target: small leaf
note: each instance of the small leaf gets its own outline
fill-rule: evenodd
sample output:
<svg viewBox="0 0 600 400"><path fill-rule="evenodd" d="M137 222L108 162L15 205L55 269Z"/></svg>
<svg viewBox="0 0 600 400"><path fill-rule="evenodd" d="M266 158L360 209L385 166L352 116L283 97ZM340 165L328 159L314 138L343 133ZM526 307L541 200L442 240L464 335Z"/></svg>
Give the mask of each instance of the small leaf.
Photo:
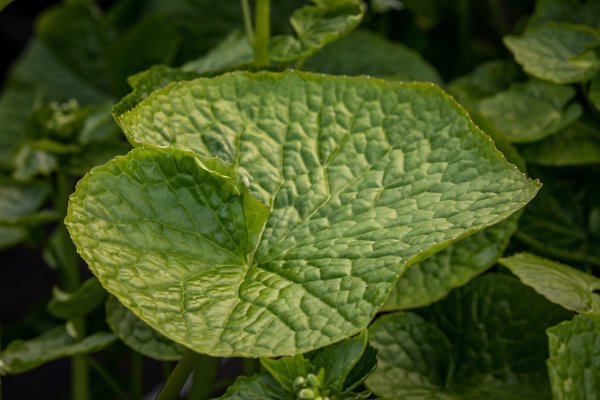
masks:
<svg viewBox="0 0 600 400"><path fill-rule="evenodd" d="M172 361L177 360L182 356L186 349L182 346L173 342L162 335L143 322L132 312L126 308L114 297L110 296L106 303L106 319L109 326L116 336L128 346L137 352L153 359L165 361Z"/></svg>
<svg viewBox="0 0 600 400"><path fill-rule="evenodd" d="M479 104L479 110L481 114L494 128L502 133L509 141L519 143L536 141L559 131L572 123L582 115L582 108L578 103L568 104L576 94L573 88L566 86L560 86L538 81L530 81L525 83L514 83L509 89L482 100Z"/></svg>
<svg viewBox="0 0 600 400"><path fill-rule="evenodd" d="M10 226L6 226L0 225L0 250L6 249L16 245L25 240L27 236L27 230L21 227Z"/></svg>
<svg viewBox="0 0 600 400"><path fill-rule="evenodd" d="M427 308L419 310L420 317L409 313L396 313L383 316L374 323L369 331L370 342L378 351L378 368L367 380L367 387L375 393L390 399L402 398L417 399L513 399L517 392L520 399L540 400L550 398L550 388L544 362L548 354L544 330L556 323L570 317L571 313L551 303L515 279L500 275L488 274L454 291L445 299Z"/></svg>
<svg viewBox="0 0 600 400"><path fill-rule="evenodd" d="M274 36L269 43L269 57L276 62L288 62L308 57L330 43L346 35L358 26L364 16L364 8L360 0L312 0L313 5L307 5L294 12L289 20L297 36L287 35Z"/></svg>
<svg viewBox="0 0 600 400"><path fill-rule="evenodd" d="M489 139L471 123L464 110L432 84L386 82L366 77L337 77L295 72L254 74L237 72L210 79L200 79L168 85L119 118L131 143L181 147L204 158L217 156L231 163L230 169L239 170L252 189L241 190L243 201L256 215L240 211L240 194L219 195L228 182L215 176L201 186L208 173L191 155L175 148L134 151L88 174L72 197L67 224L80 253L109 292L162 334L199 352L217 355L264 357L300 354L351 337L367 326L408 264L418 262L461 238L507 218L532 198L538 187L502 158ZM213 193L211 207L219 210L218 217L207 208L199 189ZM177 311L168 315L157 311L158 306ZM220 249L205 243L216 236ZM221 229L220 218L230 221Z"/></svg>
<svg viewBox="0 0 600 400"><path fill-rule="evenodd" d="M600 290L600 279L592 275L559 263L527 253L521 253L510 257L500 259L499 263L510 269L523 283L531 287L549 300L566 308L579 313L591 310L600 311L600 295L593 292Z"/></svg>
<svg viewBox="0 0 600 400"><path fill-rule="evenodd" d="M412 266L401 276L382 309L387 310L396 310L409 309L428 305L443 298L453 289L463 285L495 264L502 255L508 244L510 238L517 228L518 215L514 215L508 219L483 231L463 239L420 263Z"/></svg>
<svg viewBox="0 0 600 400"><path fill-rule="evenodd" d="M600 315L596 313L585 313L576 316L570 321L566 321L547 330L549 340L550 354L548 361L548 371L552 387L553 398L557 400L594 399L600 392Z"/></svg>
<svg viewBox="0 0 600 400"><path fill-rule="evenodd" d="M294 381L299 377L306 377L312 370L310 362L301 354L291 357L283 357L276 359L261 358L260 363L269 374L284 388L288 391L292 391L294 388Z"/></svg>
<svg viewBox="0 0 600 400"><path fill-rule="evenodd" d="M286 390L279 386L275 380L267 374L263 374L265 373L249 377L243 376L238 377L233 385L229 387L224 395L214 400L279 400L288 399Z"/></svg>
<svg viewBox="0 0 600 400"><path fill-rule="evenodd" d="M67 331L65 325L54 328L33 339L12 341L0 354L0 374L16 374L28 371L48 362L61 358L66 357L94 352L101 350L112 343L116 339L113 334L106 332L97 332L85 338L80 341L76 341Z"/></svg>
<svg viewBox="0 0 600 400"><path fill-rule="evenodd" d="M526 158L529 163L541 165L558 167L583 165L592 164L600 164L600 129L596 123L590 118L583 117L563 130L540 141L519 146L520 153Z"/></svg>
<svg viewBox="0 0 600 400"><path fill-rule="evenodd" d="M429 81L439 83L443 82L438 72L416 51L398 42L389 41L384 37L366 30L358 30L345 37L332 43L308 59L304 66L305 69L316 72L350 75L368 75L391 79L411 81Z"/></svg>
<svg viewBox="0 0 600 400"><path fill-rule="evenodd" d="M561 24L547 22L538 27L528 30L521 36L506 36L503 41L515 57L516 61L521 64L526 72L537 78L559 84L582 82L591 79L600 69L600 57L596 52L588 50L600 44L600 35L594 30L581 25Z"/></svg>
<svg viewBox="0 0 600 400"><path fill-rule="evenodd" d="M67 320L83 317L93 310L103 302L106 293L96 278L90 278L81 285L75 292L69 293L64 292L57 287L53 287L53 295L47 306L48 312L56 318Z"/></svg>

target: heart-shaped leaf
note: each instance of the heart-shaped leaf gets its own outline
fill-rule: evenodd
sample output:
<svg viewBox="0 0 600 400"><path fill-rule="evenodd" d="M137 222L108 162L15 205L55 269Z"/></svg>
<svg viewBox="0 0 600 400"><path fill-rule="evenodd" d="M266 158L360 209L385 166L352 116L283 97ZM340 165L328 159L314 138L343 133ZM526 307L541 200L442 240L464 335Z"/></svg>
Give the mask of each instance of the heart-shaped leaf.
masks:
<svg viewBox="0 0 600 400"><path fill-rule="evenodd" d="M539 188L503 159L489 138L474 126L464 111L434 84L390 83L369 78L335 77L294 72L268 73L237 73L173 84L157 91L118 119L132 143L182 147L198 155L174 148L143 147L94 170L81 181L71 200L66 222L81 255L106 288L147 323L171 339L197 351L214 355L265 356L291 355L316 349L356 334L369 323L408 264L418 262L456 240L502 220L527 203ZM234 164L207 167L199 158L218 156ZM243 178L234 177L238 168ZM242 182L249 181L249 193Z"/></svg>

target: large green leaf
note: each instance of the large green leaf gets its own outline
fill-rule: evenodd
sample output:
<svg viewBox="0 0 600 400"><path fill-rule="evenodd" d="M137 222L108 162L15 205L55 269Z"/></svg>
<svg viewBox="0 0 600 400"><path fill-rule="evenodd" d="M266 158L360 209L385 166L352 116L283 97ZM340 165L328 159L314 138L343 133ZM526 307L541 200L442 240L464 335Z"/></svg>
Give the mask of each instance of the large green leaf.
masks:
<svg viewBox="0 0 600 400"><path fill-rule="evenodd" d="M106 304L106 319L111 329L120 340L136 351L146 356L159 360L170 361L177 360L182 356L185 351L184 347L171 341L147 325L128 309L123 306L115 297L110 296Z"/></svg>
<svg viewBox="0 0 600 400"><path fill-rule="evenodd" d="M573 320L564 322L547 330L549 339L550 355L548 362L548 371L552 387L553 399L558 400L581 400L597 398L600 388L600 315L596 313L587 313L576 316Z"/></svg>
<svg viewBox="0 0 600 400"><path fill-rule="evenodd" d="M517 228L518 216L514 215L508 219L483 231L463 239L420 263L410 267L401 277L396 284L383 308L385 310L400 310L425 306L441 299L453 289L463 285L492 266L502 255L508 244L510 238Z"/></svg>
<svg viewBox="0 0 600 400"><path fill-rule="evenodd" d="M363 18L364 8L361 1L357 0L311 0L312 4L303 7L294 12L289 20L297 36L289 35L279 35L272 37L269 46L269 57L276 62L287 62L305 58L313 54L328 44L346 35L356 28Z"/></svg>
<svg viewBox="0 0 600 400"><path fill-rule="evenodd" d="M561 24L547 22L538 27L528 30L521 36L508 36L504 38L504 42L514 55L517 62L522 65L526 72L537 78L560 84L580 82L590 79L600 70L600 55L592 48L600 45L600 34L593 29L581 25Z"/></svg>
<svg viewBox="0 0 600 400"><path fill-rule="evenodd" d="M547 168L530 166L531 174L542 179L544 186L538 195L526 208L519 224L519 228L515 236L541 254L569 262L574 261L600 266L600 248L597 244L600 240L600 206L598 202L600 191L598 184L600 180L600 168L596 166L561 168Z"/></svg>
<svg viewBox="0 0 600 400"><path fill-rule="evenodd" d="M579 118L582 113L582 108L578 103L569 104L577 92L572 88L567 86L560 86L538 81L529 81L525 83L514 83L510 88L495 95L482 100L478 106L480 114L497 130L512 142L530 142L538 140L561 130Z"/></svg>
<svg viewBox="0 0 600 400"><path fill-rule="evenodd" d="M392 42L377 34L364 30L358 30L331 44L308 59L304 66L308 71L352 75L368 75L392 79L412 81L428 81L441 83L441 79L437 71L416 51L398 42Z"/></svg>
<svg viewBox="0 0 600 400"><path fill-rule="evenodd" d="M519 146L520 153L526 158L529 163L547 166L555 166L559 167L592 164L600 164L600 128L596 122L591 118L584 117L569 126L560 132L537 142L526 144Z"/></svg>
<svg viewBox="0 0 600 400"><path fill-rule="evenodd" d="M218 156L234 164L250 184L252 194L268 205L268 216L253 217L252 239L247 241L239 194L218 198L223 180L215 178L199 187L192 185L196 176L204 177L208 174L191 155L174 149L139 149L92 172L80 184L71 201L67 223L78 250L105 287L146 322L164 335L197 351L215 355L269 356L302 353L349 337L367 326L408 264L418 262L452 242L506 218L531 199L539 187L504 160L488 138L471 123L464 110L433 84L391 83L368 78L333 77L294 72L265 74L233 73L216 78L177 83L157 91L119 119L132 143L183 147L204 157ZM199 190L213 192L219 214L207 210ZM240 224L220 227L222 218ZM252 197L241 189L243 202ZM218 245L204 243L212 238Z"/></svg>
<svg viewBox="0 0 600 400"><path fill-rule="evenodd" d="M389 314L377 320L369 330L369 340L378 351L378 368L367 380L367 386L375 393L390 399L515 399L550 399L550 390L545 365L548 352L544 330L572 315L565 310L551 303L515 279L500 275L486 275L454 291L445 299L419 312L421 317L408 313Z"/></svg>
<svg viewBox="0 0 600 400"><path fill-rule="evenodd" d="M35 368L43 364L60 358L89 353L98 351L111 344L116 338L112 333L104 332L97 332L85 338L80 341L76 341L69 333L64 325L54 328L33 339L27 340L16 340L10 343L0 354L0 374L18 374Z"/></svg>
<svg viewBox="0 0 600 400"><path fill-rule="evenodd" d="M501 259L499 263L507 267L525 284L531 287L549 300L566 308L580 313L591 310L600 311L600 296L594 291L600 291L600 279L592 275L559 263L527 253L521 253L510 257Z"/></svg>

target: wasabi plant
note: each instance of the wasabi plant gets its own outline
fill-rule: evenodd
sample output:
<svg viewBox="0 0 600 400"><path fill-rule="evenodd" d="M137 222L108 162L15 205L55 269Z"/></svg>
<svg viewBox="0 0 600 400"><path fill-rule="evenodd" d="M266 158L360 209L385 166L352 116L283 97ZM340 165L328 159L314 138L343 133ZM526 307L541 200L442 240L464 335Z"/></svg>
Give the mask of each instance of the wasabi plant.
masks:
<svg viewBox="0 0 600 400"><path fill-rule="evenodd" d="M600 210L594 179L598 174L600 39L595 2L540 0L520 31L507 36L507 17L491 1L497 32L514 58L485 62L462 76L433 68L417 51L381 36L392 16L412 15L414 28L432 34L451 10L460 25L458 41L469 44L468 24L479 8L440 2L425 10L412 2L362 2L358 0L318 0L280 4L262 0L207 5L178 0L171 5L158 1L140 9L123 0L104 14L92 5L65 4L46 14L38 25L40 44L34 44L33 60L45 54L74 69L62 77L92 84L70 97L43 93L19 83L34 62L20 61L0 103L0 117L6 115L18 94L33 102L29 110L11 116L13 137L0 193L0 230L8 246L55 228L44 254L47 262L65 276L44 311L60 322L31 339L14 339L0 354L0 373L19 374L61 357L72 357L72 398L143 398L146 359L159 360L168 372L151 395L157 398L323 400L467 398L512 399L594 399L600 391L598 253ZM128 354L132 378L116 376L108 360ZM117 58L148 38L148 44L130 64ZM463 73L477 64L460 50L456 67ZM203 27L188 18L204 11L218 22ZM103 54L103 64L77 57L83 46L88 54ZM72 15L87 16L72 26L57 27ZM80 265L85 265L94 276L82 282ZM54 186L61 190L51 206L47 200ZM232 362L243 372L227 376ZM94 392L93 382L102 379L104 388ZM154 45L168 50L162 60ZM68 32L78 32L83 39L71 39ZM122 88L126 75L130 93Z"/></svg>

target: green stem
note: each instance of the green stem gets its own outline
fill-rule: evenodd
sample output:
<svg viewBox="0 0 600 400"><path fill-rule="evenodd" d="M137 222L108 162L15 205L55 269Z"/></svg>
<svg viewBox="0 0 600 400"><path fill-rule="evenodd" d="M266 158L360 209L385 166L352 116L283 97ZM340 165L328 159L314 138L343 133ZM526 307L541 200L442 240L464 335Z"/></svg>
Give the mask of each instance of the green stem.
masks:
<svg viewBox="0 0 600 400"><path fill-rule="evenodd" d="M269 56L268 49L270 37L270 0L256 0L255 25L255 29L253 46L254 50L254 60L256 65L261 67L269 65Z"/></svg>
<svg viewBox="0 0 600 400"><path fill-rule="evenodd" d="M74 246L69 237L65 226L61 225L58 229L60 229L59 234L67 237L60 241L63 244L60 250L62 254L61 258L62 262L59 266L61 278L61 285L65 291L75 291L79 286L81 281L79 259ZM84 355L78 355L71 358L71 381L73 398L80 400L88 400L90 397L89 386L89 372L88 363ZM73 179L69 174L59 173L56 180L57 195L54 205L57 211L66 214L69 196L73 190ZM86 326L84 318L77 318L70 321L75 331L75 339L82 340L86 334Z"/></svg>
<svg viewBox="0 0 600 400"><path fill-rule="evenodd" d="M214 386L221 359L203 355L198 361L194 370L192 384L188 397L188 400L206 400L210 399L214 389Z"/></svg>
<svg viewBox="0 0 600 400"><path fill-rule="evenodd" d="M242 9L243 11L244 21L244 25L247 38L249 43L252 45L254 41L254 36L252 22L252 18L248 0L241 0Z"/></svg>
<svg viewBox="0 0 600 400"><path fill-rule="evenodd" d="M131 388L132 398L135 400L142 400L143 376L143 371L142 356L138 353L132 350L131 355Z"/></svg>
<svg viewBox="0 0 600 400"><path fill-rule="evenodd" d="M202 356L190 350L188 350L182 357L167 380L155 400L173 400L177 399L182 388L196 364Z"/></svg>
<svg viewBox="0 0 600 400"><path fill-rule="evenodd" d="M119 386L105 369L97 362L93 358L89 356L83 356L85 361L95 370L114 392L118 398L125 400L129 399L124 392L123 392Z"/></svg>

